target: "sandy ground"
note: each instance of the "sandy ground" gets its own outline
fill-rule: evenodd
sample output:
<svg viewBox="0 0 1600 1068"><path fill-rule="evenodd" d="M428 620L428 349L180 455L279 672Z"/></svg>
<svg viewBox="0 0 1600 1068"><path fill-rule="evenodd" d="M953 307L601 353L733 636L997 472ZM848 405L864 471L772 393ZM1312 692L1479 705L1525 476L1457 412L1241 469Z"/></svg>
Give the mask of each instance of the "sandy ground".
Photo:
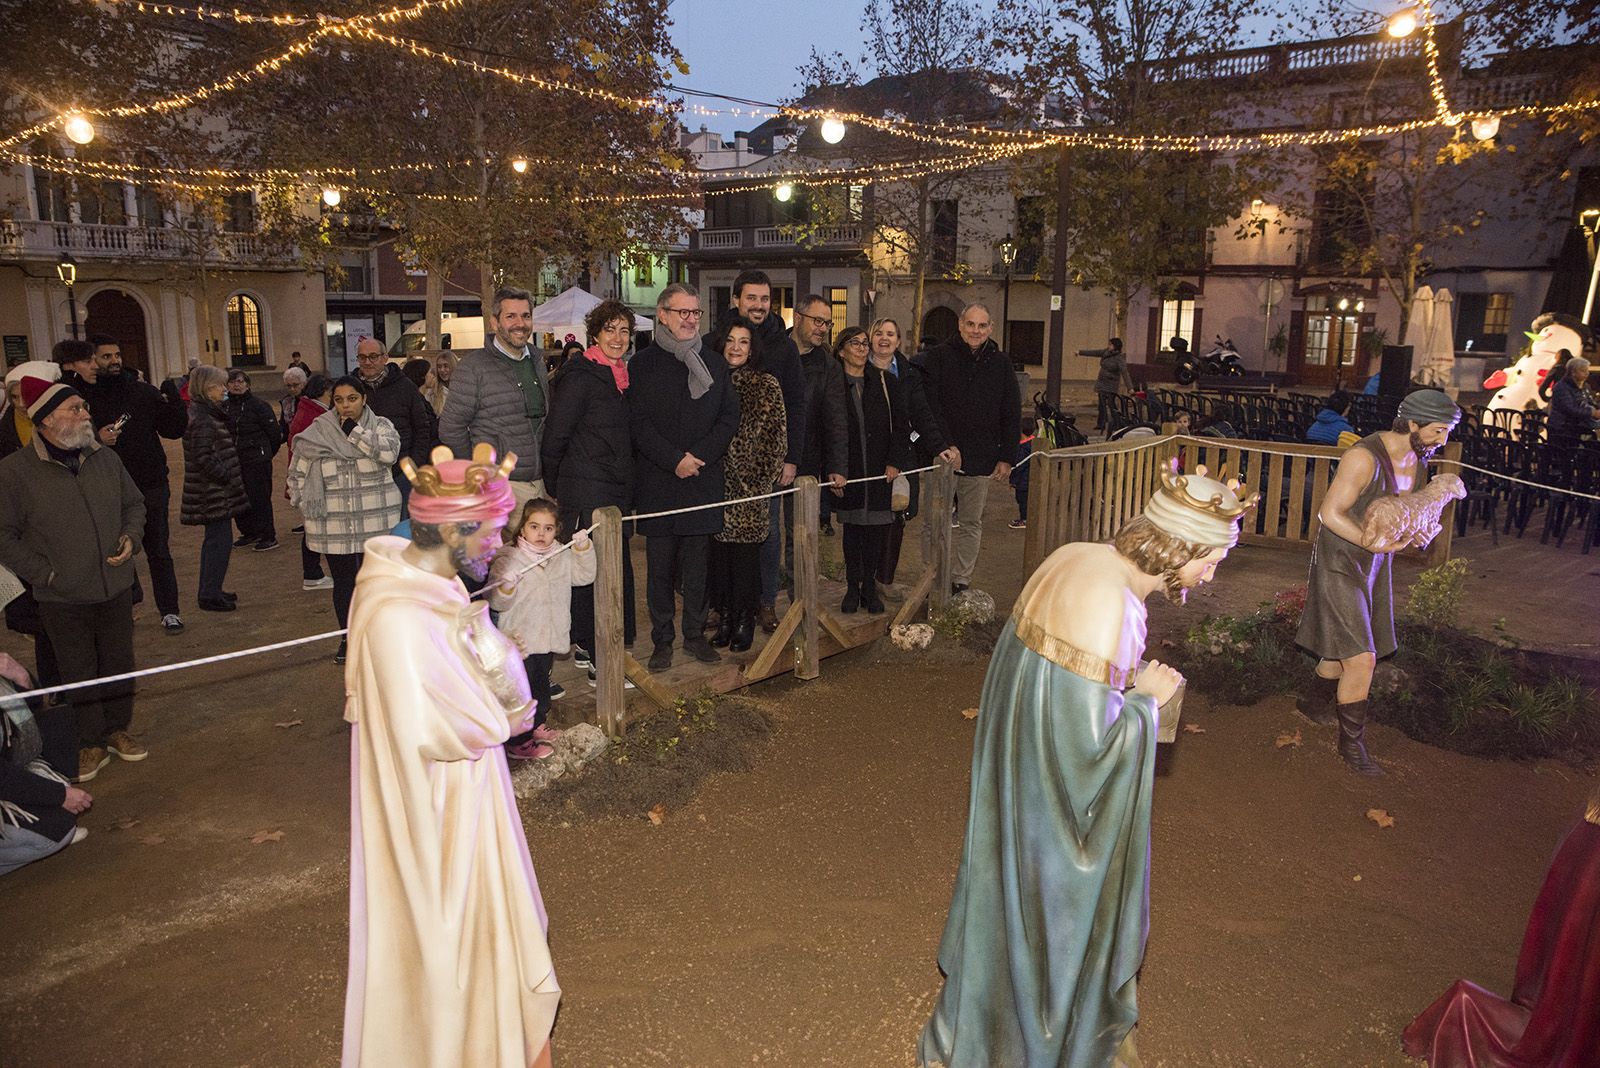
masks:
<svg viewBox="0 0 1600 1068"><path fill-rule="evenodd" d="M959 711L976 704L985 664L971 656L913 666L880 646L829 658L813 683L776 680L751 691L777 723L770 748L752 773L719 777L658 827L641 818L572 825L531 803L524 817L551 920L550 943L565 996L555 1036L557 1063L573 1066L905 1065L940 984L935 959L964 828L972 727ZM1527 913L1554 845L1578 811L1591 780L1565 765L1493 763L1435 750L1378 727L1372 745L1392 775L1374 783L1344 773L1327 734L1299 723L1283 698L1246 709L1217 707L1192 693L1184 717L1205 732L1181 735L1155 793L1150 942L1141 984L1140 1048L1149 1064L1169 1066L1385 1066L1411 1063L1398 1052L1399 1029L1457 977L1507 989ZM0 1065L325 1066L337 1061L345 970L348 848L347 738L331 644L156 679L141 689L136 720L153 753L142 765L113 763L94 782L88 841L3 880L7 937L0 946ZM136 628L141 665L167 662L332 628L328 593L302 593L288 513L280 514L280 551L236 554L229 585L243 600L235 615L186 614L188 632L166 637L148 607ZM1484 578L1470 621L1484 626L1503 615L1516 632L1576 651L1590 641L1596 564L1576 553L1474 536L1457 544ZM1244 610L1303 577L1304 561L1291 552L1240 550L1188 609L1155 608L1151 638L1172 637L1207 611ZM1003 527L1014 513L1009 494L993 493L978 585L1006 605L1020 586L1021 533ZM192 599L199 532L174 527L186 604ZM31 648L8 633L0 645L31 663ZM1385 830L1364 816L1374 806L1396 818ZM1304 743L1279 749L1274 739L1299 727ZM280 841L251 842L262 830L283 832Z"/></svg>

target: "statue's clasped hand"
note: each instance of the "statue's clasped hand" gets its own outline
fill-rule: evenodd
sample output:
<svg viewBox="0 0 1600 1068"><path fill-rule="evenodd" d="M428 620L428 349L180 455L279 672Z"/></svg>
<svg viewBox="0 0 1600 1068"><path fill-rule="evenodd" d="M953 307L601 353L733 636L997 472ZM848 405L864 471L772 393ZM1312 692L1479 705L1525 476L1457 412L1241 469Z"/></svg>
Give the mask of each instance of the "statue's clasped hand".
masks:
<svg viewBox="0 0 1600 1068"><path fill-rule="evenodd" d="M1184 681L1182 674L1170 666L1151 659L1139 672L1132 692L1152 697L1158 706L1165 704L1171 699Z"/></svg>

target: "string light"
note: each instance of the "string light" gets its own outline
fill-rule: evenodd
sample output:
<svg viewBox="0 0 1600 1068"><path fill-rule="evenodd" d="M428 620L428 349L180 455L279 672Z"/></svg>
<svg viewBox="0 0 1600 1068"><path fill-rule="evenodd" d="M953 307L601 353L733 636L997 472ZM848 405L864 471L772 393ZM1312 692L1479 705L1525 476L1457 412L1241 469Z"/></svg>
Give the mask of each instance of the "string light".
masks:
<svg viewBox="0 0 1600 1068"><path fill-rule="evenodd" d="M203 7L185 7L168 4L148 3L141 0L109 0L113 3L135 7L139 13L185 17L193 17L200 20L224 21L229 20L239 24L269 24L279 26L315 25L319 20L292 14L254 15L235 9L231 10Z"/></svg>
<svg viewBox="0 0 1600 1068"><path fill-rule="evenodd" d="M1431 0L1420 0L1420 6L1423 13L1424 38L1423 43L1428 72L1430 92L1435 103L1436 114L1443 125L1457 125L1461 119L1452 112L1446 93L1440 66L1439 55L1435 30L1436 19Z"/></svg>
<svg viewBox="0 0 1600 1068"><path fill-rule="evenodd" d="M525 173L528 169L529 164L526 159L519 157L511 160L511 167L514 172L520 175Z"/></svg>

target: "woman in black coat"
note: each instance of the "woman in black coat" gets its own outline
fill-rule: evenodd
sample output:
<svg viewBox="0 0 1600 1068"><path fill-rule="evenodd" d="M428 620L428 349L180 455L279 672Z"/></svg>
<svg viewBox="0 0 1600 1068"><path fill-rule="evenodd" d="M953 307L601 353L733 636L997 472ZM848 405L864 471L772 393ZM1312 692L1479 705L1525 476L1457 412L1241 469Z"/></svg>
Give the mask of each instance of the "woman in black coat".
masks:
<svg viewBox="0 0 1600 1068"><path fill-rule="evenodd" d="M270 404L253 395L247 373L237 368L227 371L227 393L222 406L239 459L244 488L249 504L248 510L236 518L240 537L233 542L235 548L251 544L257 552L277 548L272 501L272 461L282 442L283 430Z"/></svg>
<svg viewBox="0 0 1600 1068"><path fill-rule="evenodd" d="M184 437L185 468L180 520L183 525L199 525L205 528L200 560L198 605L204 611L228 612L235 610L237 598L222 589L231 553L232 519L248 509L238 454L222 406L228 376L222 369L202 364L190 371L190 417Z"/></svg>
<svg viewBox="0 0 1600 1068"><path fill-rule="evenodd" d="M625 514L630 510L633 475L633 448L629 424L627 355L633 342L633 313L617 300L606 300L591 310L584 320L591 347L567 363L551 381L552 400L543 431L541 450L542 469L548 491L558 501L561 529L569 532L591 525L594 509L615 505ZM572 587L571 635L580 652L579 664L593 670L594 631L593 584ZM636 637L633 572L626 524L622 532L624 644L631 645Z"/></svg>
<svg viewBox="0 0 1600 1068"><path fill-rule="evenodd" d="M905 399L899 379L873 365L869 357L870 343L866 332L857 326L842 331L833 349L843 366L847 384L846 411L849 434L849 484L834 509L843 526L843 543L848 588L840 607L842 613L854 613L861 605L874 614L886 611L875 584L894 515L891 509L892 484L901 469L908 466L909 440ZM876 476L876 480L858 483L852 480Z"/></svg>
<svg viewBox="0 0 1600 1068"><path fill-rule="evenodd" d="M900 352L901 333L897 321L883 317L872 324L870 335L872 364L898 380L905 401L901 429L906 438L908 462L920 467L946 456L959 467L959 455L949 444L940 421L928 400L920 369ZM895 580L906 524L917 515L920 488L918 475L908 477L909 486L908 505L903 512L895 512L876 579L885 586L891 585ZM913 431L918 435L914 444L909 437Z"/></svg>

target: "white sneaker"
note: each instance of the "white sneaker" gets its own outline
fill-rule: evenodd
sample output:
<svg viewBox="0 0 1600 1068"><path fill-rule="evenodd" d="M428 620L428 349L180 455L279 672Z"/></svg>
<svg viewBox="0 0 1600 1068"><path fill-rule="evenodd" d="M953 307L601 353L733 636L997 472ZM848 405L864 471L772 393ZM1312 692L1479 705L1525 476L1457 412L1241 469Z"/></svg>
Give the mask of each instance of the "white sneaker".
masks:
<svg viewBox="0 0 1600 1068"><path fill-rule="evenodd" d="M587 671L592 670L594 666L592 654L580 646L573 646L573 662L576 667Z"/></svg>
<svg viewBox="0 0 1600 1068"><path fill-rule="evenodd" d="M330 576L326 576L316 580L304 580L302 583L302 591L328 590L333 588L333 581Z"/></svg>
<svg viewBox="0 0 1600 1068"><path fill-rule="evenodd" d="M595 669L591 667L587 672L588 685L592 688L597 688L597 675ZM628 680L625 675L624 680L624 686L625 690L631 690L636 689L635 684Z"/></svg>
<svg viewBox="0 0 1600 1068"><path fill-rule="evenodd" d="M185 628L184 624L179 615L173 613L164 615L161 620L161 624L167 634L174 634L181 633Z"/></svg>
<svg viewBox="0 0 1600 1068"><path fill-rule="evenodd" d="M68 845L76 844L84 840L89 834L88 829L82 826L75 826L69 841Z"/></svg>

